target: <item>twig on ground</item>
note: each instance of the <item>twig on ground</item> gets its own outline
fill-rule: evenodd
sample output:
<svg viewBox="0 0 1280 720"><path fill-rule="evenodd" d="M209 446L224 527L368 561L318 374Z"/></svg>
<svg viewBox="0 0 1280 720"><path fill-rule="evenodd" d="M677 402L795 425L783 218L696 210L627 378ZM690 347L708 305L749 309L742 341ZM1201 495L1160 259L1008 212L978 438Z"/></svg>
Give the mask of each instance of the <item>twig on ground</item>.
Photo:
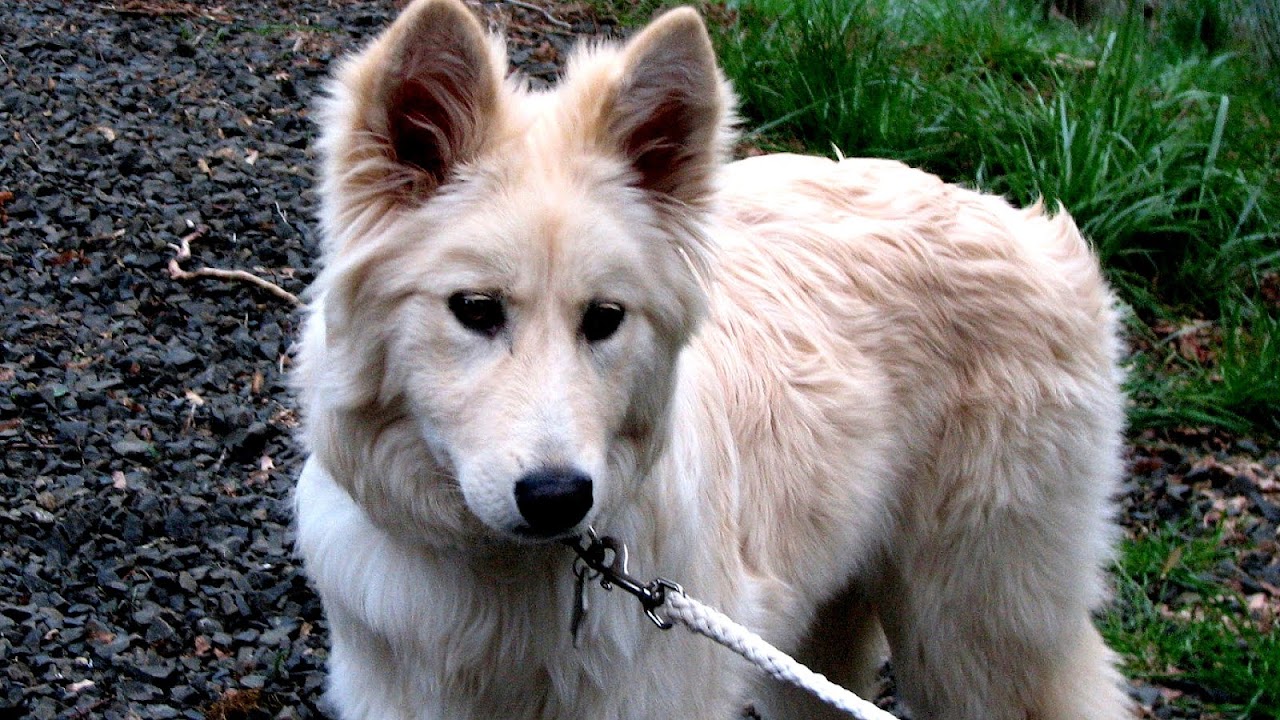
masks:
<svg viewBox="0 0 1280 720"><path fill-rule="evenodd" d="M170 277L176 280L187 280L204 277L232 281L244 282L258 287L295 306L302 304L298 297L268 280L243 270L229 270L217 268L203 267L193 270L184 270L180 264L191 257L190 243L206 234L209 229L203 225L180 239L180 245L168 244L176 252L168 266Z"/></svg>
<svg viewBox="0 0 1280 720"><path fill-rule="evenodd" d="M498 2L510 5L541 14L546 21L563 29L571 29L573 25L555 17L547 10L541 7L519 0L497 0Z"/></svg>
<svg viewBox="0 0 1280 720"><path fill-rule="evenodd" d="M181 16L206 19L223 23L230 22L232 18L222 7L206 8L199 4L182 0L124 0L117 4L100 5L97 7L127 15L160 17L169 16Z"/></svg>

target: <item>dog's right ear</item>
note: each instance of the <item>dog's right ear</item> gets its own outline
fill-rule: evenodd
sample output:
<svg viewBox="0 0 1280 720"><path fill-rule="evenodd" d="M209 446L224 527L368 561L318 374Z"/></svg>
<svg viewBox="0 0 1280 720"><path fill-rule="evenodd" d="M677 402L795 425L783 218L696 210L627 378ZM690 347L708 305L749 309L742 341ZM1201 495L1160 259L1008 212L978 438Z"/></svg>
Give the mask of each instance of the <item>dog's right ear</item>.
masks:
<svg viewBox="0 0 1280 720"><path fill-rule="evenodd" d="M494 52L476 18L459 0L415 0L369 47L349 61L339 72L323 112L321 149L325 157L325 200L360 212L361 201L381 198L418 199L428 196L444 183L456 165L473 157L479 151L496 115L503 64L495 68Z"/></svg>

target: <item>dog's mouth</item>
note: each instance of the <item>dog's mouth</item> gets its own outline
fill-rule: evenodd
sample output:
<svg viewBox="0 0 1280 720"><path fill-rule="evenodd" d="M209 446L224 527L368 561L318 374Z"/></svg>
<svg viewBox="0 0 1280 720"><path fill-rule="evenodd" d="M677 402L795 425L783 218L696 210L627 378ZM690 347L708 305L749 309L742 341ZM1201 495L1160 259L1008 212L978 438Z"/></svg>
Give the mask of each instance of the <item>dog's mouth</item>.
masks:
<svg viewBox="0 0 1280 720"><path fill-rule="evenodd" d="M547 534L524 524L515 527L513 533L523 541L539 544L546 544L571 541L582 536L583 531L579 526L551 534Z"/></svg>

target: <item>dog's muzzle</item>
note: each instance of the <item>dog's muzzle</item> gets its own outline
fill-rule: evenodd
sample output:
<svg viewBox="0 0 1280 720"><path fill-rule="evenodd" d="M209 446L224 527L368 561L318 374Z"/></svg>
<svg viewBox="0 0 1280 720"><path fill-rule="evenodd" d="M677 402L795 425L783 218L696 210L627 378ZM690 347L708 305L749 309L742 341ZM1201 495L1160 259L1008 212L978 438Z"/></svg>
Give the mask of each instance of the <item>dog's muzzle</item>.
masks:
<svg viewBox="0 0 1280 720"><path fill-rule="evenodd" d="M514 490L517 507L526 524L516 529L523 535L541 538L557 537L575 528L586 516L593 504L592 479L584 473L568 468L553 468L532 472L517 481Z"/></svg>

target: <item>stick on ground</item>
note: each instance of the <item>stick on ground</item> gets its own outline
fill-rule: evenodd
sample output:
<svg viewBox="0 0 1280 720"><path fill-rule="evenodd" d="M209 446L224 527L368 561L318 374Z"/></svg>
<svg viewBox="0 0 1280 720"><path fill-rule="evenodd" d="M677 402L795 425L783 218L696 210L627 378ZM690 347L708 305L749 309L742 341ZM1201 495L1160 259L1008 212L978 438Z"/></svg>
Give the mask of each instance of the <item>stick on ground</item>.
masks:
<svg viewBox="0 0 1280 720"><path fill-rule="evenodd" d="M190 243L206 234L209 230L204 225L181 238L179 245L169 244L175 253L168 266L170 277L176 280L188 280L196 278L210 278L247 283L262 289L295 306L302 304L298 297L270 281L246 271L204 267L193 270L184 270L180 264L191 257Z"/></svg>
<svg viewBox="0 0 1280 720"><path fill-rule="evenodd" d="M556 26L567 30L572 28L571 24L555 17L547 9L519 0L498 0L509 5L541 14L546 21Z"/></svg>

